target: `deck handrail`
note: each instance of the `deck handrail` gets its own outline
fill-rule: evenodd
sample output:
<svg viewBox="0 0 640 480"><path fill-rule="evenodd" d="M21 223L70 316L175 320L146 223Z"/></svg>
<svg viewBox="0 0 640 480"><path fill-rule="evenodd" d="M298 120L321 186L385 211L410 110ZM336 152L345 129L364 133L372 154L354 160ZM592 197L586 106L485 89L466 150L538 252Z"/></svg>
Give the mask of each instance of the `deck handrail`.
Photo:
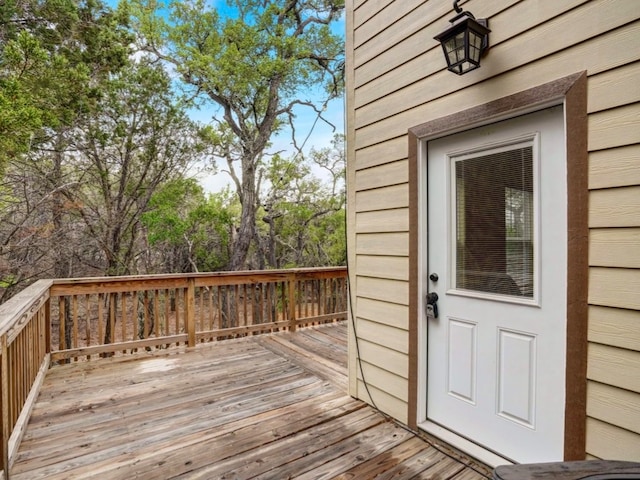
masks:
<svg viewBox="0 0 640 480"><path fill-rule="evenodd" d="M7 467L16 451L24 433L29 416L50 362L48 329L51 280L39 280L10 299L0 307L0 407L1 417L0 440L0 470L3 479L8 479Z"/></svg>
<svg viewBox="0 0 640 480"><path fill-rule="evenodd" d="M0 451L0 478L8 479L8 471L21 440L34 403L47 370L53 362L83 361L99 357L128 354L143 349L167 348L178 345L193 347L198 343L282 330L293 331L301 325L311 325L345 319L347 315L347 267L324 267L278 270L150 275L39 280L16 295L0 306Z"/></svg>

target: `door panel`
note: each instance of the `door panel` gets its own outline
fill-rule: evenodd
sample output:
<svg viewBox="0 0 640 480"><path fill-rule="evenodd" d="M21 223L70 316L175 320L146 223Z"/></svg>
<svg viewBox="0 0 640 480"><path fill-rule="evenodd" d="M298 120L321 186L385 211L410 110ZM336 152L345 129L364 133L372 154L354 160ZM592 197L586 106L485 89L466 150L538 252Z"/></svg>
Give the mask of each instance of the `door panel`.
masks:
<svg viewBox="0 0 640 480"><path fill-rule="evenodd" d="M427 202L428 270L425 274L437 273L437 281L427 280L428 290L438 294L438 318L427 319L427 419L516 462L560 461L563 455L566 306L566 168L564 149L564 123L562 106L546 110L428 142L427 149Z"/></svg>
<svg viewBox="0 0 640 480"><path fill-rule="evenodd" d="M506 418L533 428L535 424L534 415L536 401L535 390L535 383L536 375L535 368L536 346L536 336L500 329L499 330L498 379L498 414Z"/></svg>
<svg viewBox="0 0 640 480"><path fill-rule="evenodd" d="M475 389L476 387L477 358L476 351L476 323L463 321L450 318L448 331L449 335L448 342L449 349L448 360L448 390L449 394L471 403L475 403L476 395Z"/></svg>

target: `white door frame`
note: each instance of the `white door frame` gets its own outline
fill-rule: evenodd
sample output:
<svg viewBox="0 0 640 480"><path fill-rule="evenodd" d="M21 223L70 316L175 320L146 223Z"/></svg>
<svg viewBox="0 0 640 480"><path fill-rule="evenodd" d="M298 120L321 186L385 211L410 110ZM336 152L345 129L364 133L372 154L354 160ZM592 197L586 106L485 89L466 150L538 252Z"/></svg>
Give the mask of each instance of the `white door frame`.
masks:
<svg viewBox="0 0 640 480"><path fill-rule="evenodd" d="M410 346L410 385L409 420L409 425L419 427L490 465L507 464L501 457L463 438L427 421L426 396L427 370L425 304L428 238L426 212L427 189L426 182L426 144L430 140L533 112L557 105L564 106L567 158L569 210L569 245L568 274L572 281L568 287L567 338L567 363L565 421L565 460L583 459L585 450L586 396L586 322L588 261L586 254L588 248L587 201L586 167L587 163L586 73L576 74L457 114L420 125L409 130L410 178L415 177L410 185L410 196L413 207L411 218L414 228L410 236L410 260L414 266L410 282L411 332L415 337ZM572 176L578 176L578 182Z"/></svg>

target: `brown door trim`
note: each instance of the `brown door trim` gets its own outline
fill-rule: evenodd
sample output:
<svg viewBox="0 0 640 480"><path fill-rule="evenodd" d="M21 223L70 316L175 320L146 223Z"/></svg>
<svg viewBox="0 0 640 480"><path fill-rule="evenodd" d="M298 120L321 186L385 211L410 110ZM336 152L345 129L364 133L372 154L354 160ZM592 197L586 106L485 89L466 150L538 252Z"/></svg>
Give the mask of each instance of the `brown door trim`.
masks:
<svg viewBox="0 0 640 480"><path fill-rule="evenodd" d="M587 82L586 71L575 74L475 107L427 122L409 129L408 140L410 221L409 254L410 267L409 274L409 386L408 418L410 427L417 428L418 393L418 365L419 277L421 273L418 262L419 254L419 142L425 139L433 139L481 125L527 113L556 104L564 103L566 127L566 136L568 245L567 284L567 318L565 426L564 453L565 460L585 459L586 425L587 317L588 275L588 159Z"/></svg>

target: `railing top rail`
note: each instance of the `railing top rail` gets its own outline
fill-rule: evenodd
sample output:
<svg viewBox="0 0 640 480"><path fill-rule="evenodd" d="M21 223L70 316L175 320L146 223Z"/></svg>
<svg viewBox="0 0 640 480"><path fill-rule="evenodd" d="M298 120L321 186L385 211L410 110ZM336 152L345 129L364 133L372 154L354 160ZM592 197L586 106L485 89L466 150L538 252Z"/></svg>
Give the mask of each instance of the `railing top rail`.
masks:
<svg viewBox="0 0 640 480"><path fill-rule="evenodd" d="M133 288L154 289L187 287L189 280L193 279L198 286L285 280L292 275L309 278L316 276L324 278L328 276L346 276L346 266L338 267L324 267L275 270L263 270L211 272L150 275L140 275L105 277L91 277L64 279L56 279L52 281L51 292L52 296L74 293L103 292L126 290Z"/></svg>
<svg viewBox="0 0 640 480"><path fill-rule="evenodd" d="M8 332L17 326L25 323L49 297L49 292L53 282L52 280L39 280L29 286L15 295L6 302L0 306L0 336Z"/></svg>

